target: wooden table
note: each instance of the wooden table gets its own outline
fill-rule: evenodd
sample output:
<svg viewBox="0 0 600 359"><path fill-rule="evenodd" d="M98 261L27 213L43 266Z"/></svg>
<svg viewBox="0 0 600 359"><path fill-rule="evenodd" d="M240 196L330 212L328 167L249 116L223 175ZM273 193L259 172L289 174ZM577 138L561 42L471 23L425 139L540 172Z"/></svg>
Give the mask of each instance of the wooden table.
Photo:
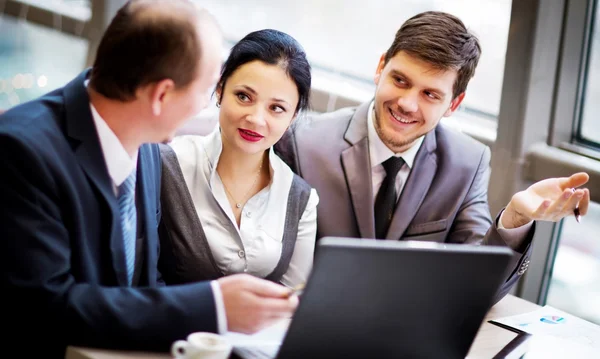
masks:
<svg viewBox="0 0 600 359"><path fill-rule="evenodd" d="M517 334L494 325L487 322L489 320L533 311L539 308L538 305L508 294L490 310L480 328L467 357L469 359L487 359L491 358L501 350L508 343L517 336ZM66 359L171 359L170 355L166 353L127 352L75 347L69 347L66 354Z"/></svg>

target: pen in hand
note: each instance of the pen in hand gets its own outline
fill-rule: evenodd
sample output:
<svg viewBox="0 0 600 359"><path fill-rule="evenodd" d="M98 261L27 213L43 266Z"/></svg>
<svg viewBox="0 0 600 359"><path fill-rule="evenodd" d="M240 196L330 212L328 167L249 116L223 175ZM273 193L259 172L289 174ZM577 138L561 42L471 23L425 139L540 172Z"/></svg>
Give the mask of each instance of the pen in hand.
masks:
<svg viewBox="0 0 600 359"><path fill-rule="evenodd" d="M305 283L301 283L289 289L291 290L287 296L288 298L294 295L300 296L302 293L305 286Z"/></svg>
<svg viewBox="0 0 600 359"><path fill-rule="evenodd" d="M577 204L573 210L573 213L577 222L580 223L581 219L581 216L579 208L579 204ZM575 191L575 188L571 188L571 190L574 194Z"/></svg>

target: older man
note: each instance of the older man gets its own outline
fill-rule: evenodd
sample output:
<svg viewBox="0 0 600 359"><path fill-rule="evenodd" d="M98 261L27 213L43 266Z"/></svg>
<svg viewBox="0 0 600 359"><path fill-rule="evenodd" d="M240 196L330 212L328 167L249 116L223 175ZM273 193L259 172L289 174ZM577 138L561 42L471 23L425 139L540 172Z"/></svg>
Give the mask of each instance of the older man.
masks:
<svg viewBox="0 0 600 359"><path fill-rule="evenodd" d="M216 281L169 287L162 286L157 267L158 249L157 228L160 218L160 158L157 146L149 144L168 140L183 122L206 106L220 69L221 35L215 22L209 14L185 0L133 0L121 8L104 34L92 69L84 72L65 86L38 99L9 110L0 116L0 249L2 305L2 326L5 330L3 352L5 357L63 358L67 344L114 348L167 350L173 341L195 331L254 331L281 317L290 317L298 302L285 287L244 275L227 277Z"/></svg>

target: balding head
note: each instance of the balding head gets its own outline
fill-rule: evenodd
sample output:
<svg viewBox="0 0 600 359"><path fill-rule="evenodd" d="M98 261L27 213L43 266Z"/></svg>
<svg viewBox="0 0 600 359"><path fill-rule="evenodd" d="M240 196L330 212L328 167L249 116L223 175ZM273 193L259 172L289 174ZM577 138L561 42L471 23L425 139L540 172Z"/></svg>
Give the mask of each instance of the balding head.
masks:
<svg viewBox="0 0 600 359"><path fill-rule="evenodd" d="M117 13L108 27L101 40L92 71L90 86L96 91L106 97L114 100L127 101L134 99L136 91L140 87L167 79L171 79L177 88L186 88L202 71L202 61L206 51L214 51L216 45L221 43L221 34L215 19L205 10L188 0L133 0L127 2Z"/></svg>

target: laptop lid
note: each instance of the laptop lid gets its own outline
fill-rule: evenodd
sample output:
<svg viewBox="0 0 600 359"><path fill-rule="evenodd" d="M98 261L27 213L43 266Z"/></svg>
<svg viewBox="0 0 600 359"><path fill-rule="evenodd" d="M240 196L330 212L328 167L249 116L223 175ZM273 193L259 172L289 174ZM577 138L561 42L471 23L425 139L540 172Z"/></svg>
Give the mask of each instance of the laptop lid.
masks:
<svg viewBox="0 0 600 359"><path fill-rule="evenodd" d="M500 247L406 241L384 241L364 239L324 237L318 243L314 266L296 312L277 356L278 359L311 358L465 358L486 313L493 303L494 296L504 280L504 274L512 254L511 249Z"/></svg>

